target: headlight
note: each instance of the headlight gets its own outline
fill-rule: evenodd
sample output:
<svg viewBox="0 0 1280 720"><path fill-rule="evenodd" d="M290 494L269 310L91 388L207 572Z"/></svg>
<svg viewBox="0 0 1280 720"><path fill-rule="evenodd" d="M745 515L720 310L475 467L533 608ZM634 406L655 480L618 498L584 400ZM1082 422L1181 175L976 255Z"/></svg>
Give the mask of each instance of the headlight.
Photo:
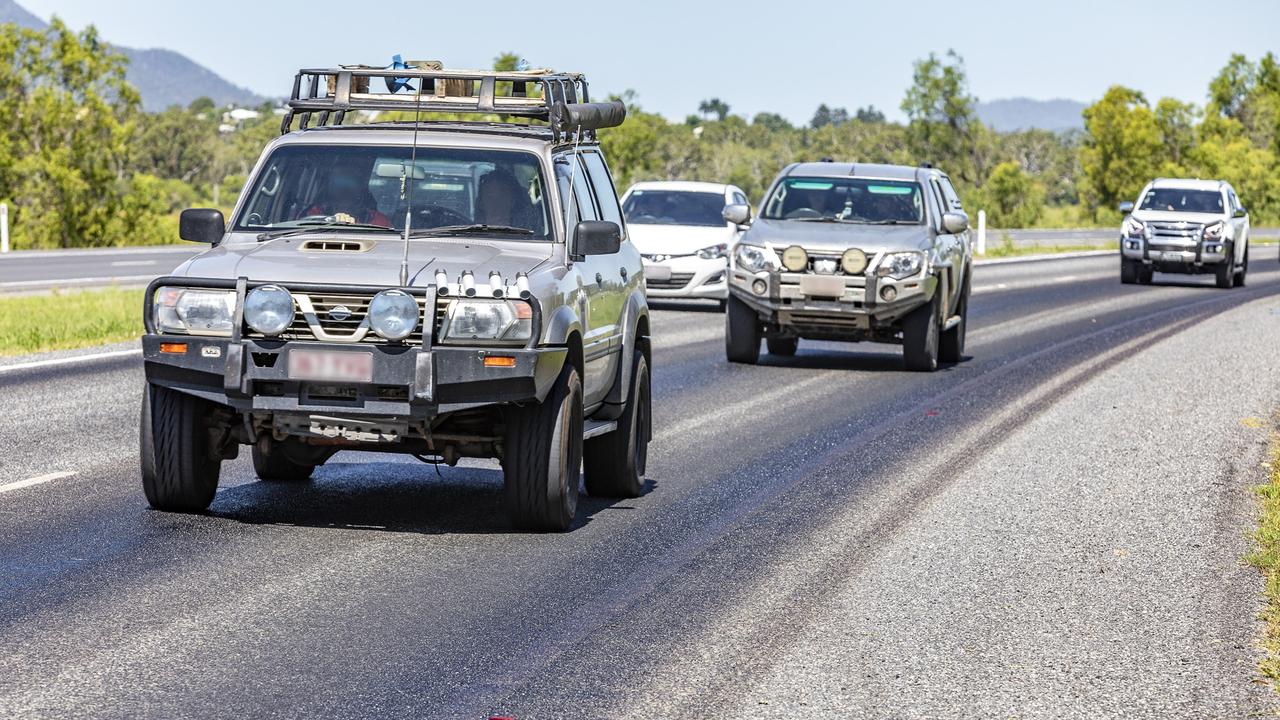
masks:
<svg viewBox="0 0 1280 720"><path fill-rule="evenodd" d="M244 319L250 328L267 336L277 336L293 324L295 309L293 298L287 290L275 285L267 285L255 288L247 294L244 307Z"/></svg>
<svg viewBox="0 0 1280 720"><path fill-rule="evenodd" d="M699 258L706 259L714 259L727 257L727 243L721 243L701 249L696 253Z"/></svg>
<svg viewBox="0 0 1280 720"><path fill-rule="evenodd" d="M762 247L745 244L738 244L735 250L735 261L740 268L752 273L756 273L776 268L776 255Z"/></svg>
<svg viewBox="0 0 1280 720"><path fill-rule="evenodd" d="M861 274L867 268L867 259L865 253L859 249L854 248L848 250L842 255L841 264L843 270L846 274L853 275Z"/></svg>
<svg viewBox="0 0 1280 720"><path fill-rule="evenodd" d="M450 303L441 332L441 343L510 343L523 344L533 337L532 306L523 300L501 300L459 299Z"/></svg>
<svg viewBox="0 0 1280 720"><path fill-rule="evenodd" d="M1122 226L1122 231L1125 236L1133 238L1140 238L1144 237L1146 227L1144 223L1130 216L1126 218Z"/></svg>
<svg viewBox="0 0 1280 720"><path fill-rule="evenodd" d="M1225 223L1222 221L1217 221L1206 226L1203 231L1203 237L1206 239L1217 239L1221 238L1225 229Z"/></svg>
<svg viewBox="0 0 1280 720"><path fill-rule="evenodd" d="M785 249L782 254L782 264L788 270L792 272L800 272L806 269L808 264L808 257L807 253L803 248L793 245Z"/></svg>
<svg viewBox="0 0 1280 720"><path fill-rule="evenodd" d="M886 276L896 279L903 279L918 274L922 269L924 262L924 254L917 252L900 252L886 255L878 267L877 274L881 276Z"/></svg>
<svg viewBox="0 0 1280 720"><path fill-rule="evenodd" d="M210 336L230 336L232 332L236 297L234 291L184 288L162 287L157 291L154 302L154 318L156 327L160 332Z"/></svg>
<svg viewBox="0 0 1280 720"><path fill-rule="evenodd" d="M414 297L400 290L393 290L380 291L370 302L367 317L371 329L380 336L389 340L401 340L409 336L417 327L419 311L418 303Z"/></svg>

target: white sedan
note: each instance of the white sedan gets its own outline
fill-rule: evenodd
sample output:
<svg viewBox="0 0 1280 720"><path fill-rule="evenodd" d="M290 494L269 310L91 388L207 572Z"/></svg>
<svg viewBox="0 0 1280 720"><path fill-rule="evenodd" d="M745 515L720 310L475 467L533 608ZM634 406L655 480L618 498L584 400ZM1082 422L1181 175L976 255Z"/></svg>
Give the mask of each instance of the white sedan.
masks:
<svg viewBox="0 0 1280 720"><path fill-rule="evenodd" d="M625 193L622 204L630 240L643 256L647 293L652 298L697 298L718 300L723 304L728 294L727 273L727 253L743 230L737 225L726 221L721 214L727 205L749 205L745 193L736 186L701 182L668 181L636 183Z"/></svg>

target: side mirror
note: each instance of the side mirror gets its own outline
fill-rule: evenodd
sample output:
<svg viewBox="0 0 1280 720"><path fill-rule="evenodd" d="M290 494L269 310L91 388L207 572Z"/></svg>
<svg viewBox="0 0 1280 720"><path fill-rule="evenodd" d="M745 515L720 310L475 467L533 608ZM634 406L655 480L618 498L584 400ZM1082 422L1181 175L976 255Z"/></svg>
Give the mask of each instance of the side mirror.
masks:
<svg viewBox="0 0 1280 720"><path fill-rule="evenodd" d="M1233 215L1234 218L1243 218L1248 216L1248 212L1246 208L1241 207L1236 209Z"/></svg>
<svg viewBox="0 0 1280 720"><path fill-rule="evenodd" d="M215 245L221 241L226 231L225 219L221 211L214 209L187 209L180 214L179 235L181 239Z"/></svg>
<svg viewBox="0 0 1280 720"><path fill-rule="evenodd" d="M948 212L943 215L943 229L949 234L957 234L965 232L969 227L969 219L966 213L960 212Z"/></svg>
<svg viewBox="0 0 1280 720"><path fill-rule="evenodd" d="M621 229L616 223L608 221L584 221L578 223L574 232L573 254L580 256L601 255L613 254L619 252L621 244Z"/></svg>
<svg viewBox="0 0 1280 720"><path fill-rule="evenodd" d="M723 219L727 222L736 225L746 225L751 223L752 219L752 211L750 206L745 204L730 204L725 207L722 212Z"/></svg>
<svg viewBox="0 0 1280 720"><path fill-rule="evenodd" d="M1133 212L1135 206L1133 202L1129 201L1124 201L1119 204L1118 208L1121 213L1127 215Z"/></svg>

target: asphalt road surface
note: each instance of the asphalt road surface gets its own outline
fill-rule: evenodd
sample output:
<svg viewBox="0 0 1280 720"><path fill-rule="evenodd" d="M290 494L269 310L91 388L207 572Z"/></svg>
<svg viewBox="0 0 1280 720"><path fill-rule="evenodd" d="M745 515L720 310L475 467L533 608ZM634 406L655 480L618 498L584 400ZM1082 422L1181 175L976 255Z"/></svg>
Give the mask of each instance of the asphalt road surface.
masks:
<svg viewBox="0 0 1280 720"><path fill-rule="evenodd" d="M1122 287L1114 256L983 266L976 271L967 361L930 375L905 373L895 347L802 342L799 356L748 367L724 363L720 315L692 305L658 310L654 322L655 433L645 496L625 503L582 499L578 525L565 535L516 535L503 518L500 472L491 462L444 470L377 455L339 454L306 486L256 482L246 457L224 465L223 486L207 516L170 515L147 510L138 479L135 429L142 377L136 357L0 373L0 717L330 717L517 718L1238 717L1277 709L1256 671L1261 579L1242 562L1273 411L1280 406L1280 268L1271 253L1255 259L1247 288L1218 291L1207 277Z"/></svg>
<svg viewBox="0 0 1280 720"><path fill-rule="evenodd" d="M0 293L41 291L56 288L93 287L114 285L127 286L144 286L153 278L168 273L178 265L207 246L192 243L173 247L109 248L98 249L12 252L0 255Z"/></svg>

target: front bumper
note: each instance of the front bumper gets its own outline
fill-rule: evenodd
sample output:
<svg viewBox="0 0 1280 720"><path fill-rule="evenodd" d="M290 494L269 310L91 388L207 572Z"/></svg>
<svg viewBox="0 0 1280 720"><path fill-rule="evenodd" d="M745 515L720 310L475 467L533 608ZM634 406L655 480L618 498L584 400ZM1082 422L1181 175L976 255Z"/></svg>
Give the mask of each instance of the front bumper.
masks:
<svg viewBox="0 0 1280 720"><path fill-rule="evenodd" d="M1231 242L1221 240L1205 240L1182 242L1161 241L1157 242L1142 238L1122 237L1120 241L1121 253L1125 259L1139 261L1157 270L1169 272L1186 272L1195 273L1206 267L1210 269L1227 261L1231 250Z"/></svg>
<svg viewBox="0 0 1280 720"><path fill-rule="evenodd" d="M769 332L818 339L886 339L896 331L896 323L904 316L928 302L936 291L938 282L935 276L926 274L900 280L872 275L837 275L817 277L844 279L839 296L813 295L805 277L816 277L806 273L764 272L752 274L734 267L730 280L730 292L756 311Z"/></svg>
<svg viewBox="0 0 1280 720"><path fill-rule="evenodd" d="M706 259L693 255L668 258L661 260L645 259L646 294L650 297L665 298L694 298L724 300L728 293L728 283L726 279L727 262L725 258Z"/></svg>
<svg viewBox="0 0 1280 720"><path fill-rule="evenodd" d="M565 348L513 348L419 347L367 344L303 342L148 334L142 337L145 373L148 382L191 394L248 413L327 414L423 419L460 410L494 404L542 400L552 386L567 356ZM289 353L299 349L372 354L371 382L309 381L289 377ZM486 366L488 355L514 358L512 367ZM160 345L182 346L182 352L163 352Z"/></svg>

